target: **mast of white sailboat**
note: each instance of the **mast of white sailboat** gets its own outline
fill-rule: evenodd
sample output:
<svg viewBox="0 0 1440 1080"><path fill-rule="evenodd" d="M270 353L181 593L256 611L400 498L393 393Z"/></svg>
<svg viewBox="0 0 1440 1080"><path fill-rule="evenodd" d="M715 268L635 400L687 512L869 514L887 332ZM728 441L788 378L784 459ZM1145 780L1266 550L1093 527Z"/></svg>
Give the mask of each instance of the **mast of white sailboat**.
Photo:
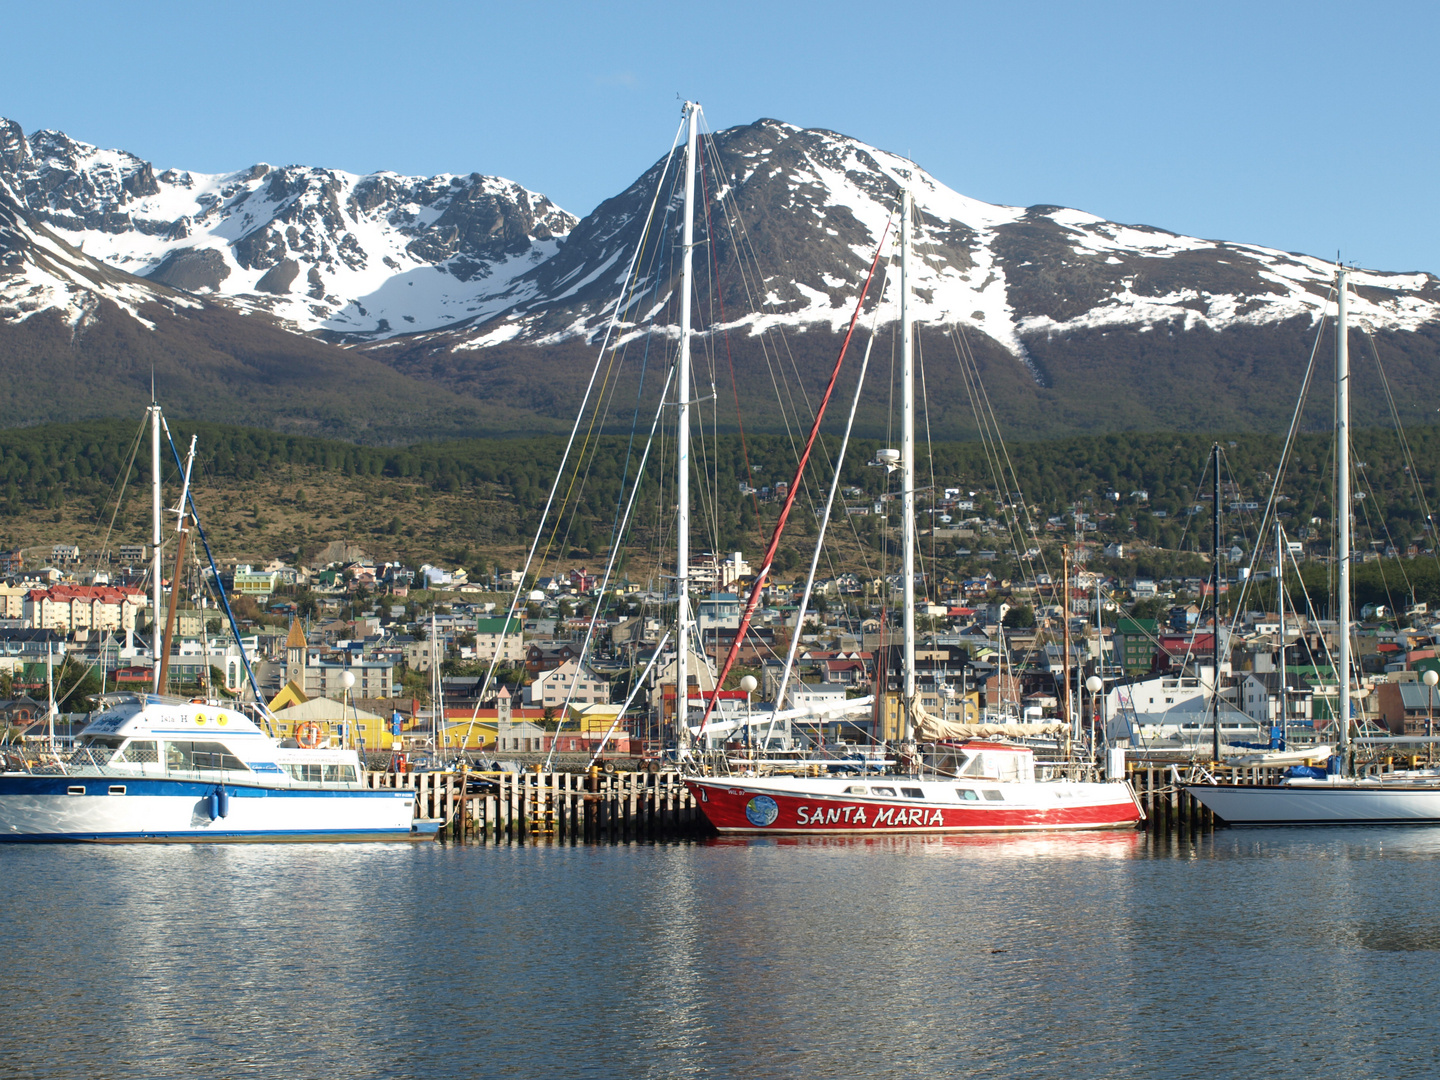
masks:
<svg viewBox="0 0 1440 1080"><path fill-rule="evenodd" d="M902 500L903 644L902 670L903 753L912 754L914 740L916 684L915 671L915 628L916 608L915 585L915 482L913 349L912 330L908 305L912 227L912 198L908 187L902 194L900 284L902 417L901 436Z"/></svg>
<svg viewBox="0 0 1440 1080"><path fill-rule="evenodd" d="M161 430L162 420L160 408L153 400L149 410L151 420L152 464L152 627L153 691L158 695L161 691L160 678L162 642L161 616L162 606L162 573L161 550L163 538L162 525L161 459Z"/></svg>
<svg viewBox="0 0 1440 1080"><path fill-rule="evenodd" d="M1212 632L1211 654L1213 671L1212 680L1212 752L1214 761L1220 761L1221 735L1220 624L1219 594L1221 583L1220 560L1220 500L1221 494L1219 474L1220 460L1219 442L1214 442L1212 449Z"/></svg>
<svg viewBox="0 0 1440 1080"><path fill-rule="evenodd" d="M697 118L700 106L687 100L684 105L687 124L687 149L685 165L682 261L680 281L680 335L677 377L677 498L678 504L676 578L677 608L676 623L676 697L675 714L677 746L683 749L688 743L688 651L690 643L690 616L688 600L689 560L690 397L691 389L691 297L692 290L694 199L698 130Z"/></svg>
<svg viewBox="0 0 1440 1080"><path fill-rule="evenodd" d="M1339 567L1338 579L1339 605L1338 707L1340 712L1339 745L1342 772L1348 775L1350 768L1350 548L1351 544L1350 523L1349 432L1349 390L1347 273L1341 266L1337 276L1338 303L1336 349L1336 446L1338 547Z"/></svg>
<svg viewBox="0 0 1440 1080"><path fill-rule="evenodd" d="M1065 758L1068 762L1072 756L1075 737L1075 718L1071 700L1070 663L1071 646L1070 641L1070 568L1067 545L1062 545L1062 674L1060 682L1062 688L1058 696L1058 704L1062 711L1065 727Z"/></svg>
<svg viewBox="0 0 1440 1080"><path fill-rule="evenodd" d="M1285 552L1283 534L1283 527L1277 517L1276 526L1276 591L1278 618L1278 633L1279 637L1278 690L1282 748L1288 749L1287 690L1286 683L1285 652L1284 589L1283 585Z"/></svg>

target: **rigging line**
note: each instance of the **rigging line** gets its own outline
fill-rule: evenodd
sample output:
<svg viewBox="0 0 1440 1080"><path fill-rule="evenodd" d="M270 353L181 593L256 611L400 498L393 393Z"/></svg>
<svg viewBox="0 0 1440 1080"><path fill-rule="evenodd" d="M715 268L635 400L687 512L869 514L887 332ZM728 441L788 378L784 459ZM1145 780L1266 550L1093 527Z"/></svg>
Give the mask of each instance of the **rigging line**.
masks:
<svg viewBox="0 0 1440 1080"><path fill-rule="evenodd" d="M1418 471L1406 432L1400 418L1397 405L1378 353L1375 337L1367 330L1363 330L1364 335L1370 346L1372 356L1379 372L1391 416L1395 425L1405 467L1405 472L1409 479L1421 511L1425 515L1426 529L1432 533L1430 548L1436 567L1440 570L1440 545L1434 544L1433 525L1430 504L1419 481Z"/></svg>
<svg viewBox="0 0 1440 1080"><path fill-rule="evenodd" d="M796 629L790 641L779 685L774 698L774 712L784 708L785 692L788 686L812 592L821 548L830 520L834 498L839 485L841 474L838 464L844 462L863 389L871 354L876 337L874 322L861 363L853 398L843 437L836 456L837 467L834 471L802 598L796 613ZM767 732L766 739L767 743L773 732L774 719L772 714L771 728Z"/></svg>
<svg viewBox="0 0 1440 1080"><path fill-rule="evenodd" d="M1369 480L1368 469L1355 469L1369 495L1367 500L1360 500L1361 512L1368 531L1373 539L1376 531L1369 514L1368 505L1373 501L1378 508L1378 501ZM1379 573L1381 577L1382 587L1392 610L1397 610L1390 588L1384 565L1386 560L1382 557L1378 562ZM1398 552L1384 515L1380 515L1381 531L1389 547ZM1406 590L1413 595L1413 585L1404 569L1404 561L1396 557L1395 561L1406 586Z"/></svg>
<svg viewBox="0 0 1440 1080"><path fill-rule="evenodd" d="M701 178L704 201L707 235L712 239L709 250L718 309L719 322L732 389L738 428L747 481L755 514L759 517L758 495L755 490L754 478L749 455L734 368L729 329L726 323L723 291L718 263L718 242L711 219L711 208L707 184L708 168L702 168ZM712 138L706 144L718 155ZM708 161L708 155L701 154L702 165ZM717 197L724 197L717 192Z"/></svg>
<svg viewBox="0 0 1440 1080"><path fill-rule="evenodd" d="M1287 473L1315 370L1316 361L1325 330L1326 318L1317 320L1317 330L1285 439L1283 443L1259 531L1262 537L1273 516L1278 521L1278 502L1281 486ZM1232 632L1237 623L1248 582L1242 585L1233 615ZM1253 576L1261 545L1257 542L1252 550L1247 579ZM1184 534L1194 516L1187 515L1185 526L1182 530L1181 543L1183 549ZM1326 307L1335 291L1332 286L1325 300ZM1199 483L1203 484L1204 472Z"/></svg>
<svg viewBox="0 0 1440 1080"><path fill-rule="evenodd" d="M581 495L574 489L578 480L583 492L582 467L584 468L583 476L588 479L589 467L584 464L587 457L592 465L595 451L590 449L591 440L600 421L604 401L608 396L607 392L610 385L611 374L615 371L616 360L619 354L618 343L616 349L611 351L609 363L606 365L604 377L597 395L597 402L594 412L590 414L590 423L587 429L578 454L576 471L571 474L570 483L556 513L555 525L542 558L542 566L548 564L550 553L561 526L561 521L570 505L573 494L577 504ZM587 386L587 393L581 404L577 420L578 427L579 417L586 414L590 391ZM677 180L672 177L672 199L667 202L667 210L664 220L668 222L669 207L673 202L673 189ZM565 463L563 459L556 477L564 475ZM642 234L642 243L648 232L647 228ZM573 509L570 521L573 526L574 513ZM568 540L569 526L566 527L566 539ZM638 260L639 247L635 256ZM595 377L592 372L592 386ZM600 363L597 357L597 370ZM659 188L657 184L657 200ZM602 348L601 357L604 353Z"/></svg>
<svg viewBox="0 0 1440 1080"><path fill-rule="evenodd" d="M734 247L736 269L748 303L753 310L762 311L767 305L762 292L765 278L759 274L759 258L745 224L733 189L726 193L732 211L722 216ZM790 438L790 419L781 390L782 381L777 374L778 357L781 350L772 345L772 335L785 345L783 331L777 326L760 331L757 337L777 399L780 405L782 421ZM749 270L752 265L759 280L757 287L752 287ZM713 135L710 141L713 146Z"/></svg>
<svg viewBox="0 0 1440 1080"><path fill-rule="evenodd" d="M962 357L959 346L952 335L952 345L977 425L977 433L996 494L1002 504L1006 502L1006 492L1012 487L1011 478L1006 476L996 444L999 440L998 421L983 411L982 388L972 352L961 328L957 323L965 347L966 357ZM1018 554L1028 551L1019 523L1015 515L1006 515L1008 535ZM1021 554L1021 562L1034 574L1033 561ZM1017 476L1012 486L1019 489ZM1045 572L1049 573L1049 565L1044 565Z"/></svg>
<svg viewBox="0 0 1440 1080"><path fill-rule="evenodd" d="M602 738L586 766L587 772L601 756L607 743L622 722L636 695L646 683L669 638L671 629L667 627L644 670L639 677L633 681L630 691L611 725Z"/></svg>
<svg viewBox="0 0 1440 1080"><path fill-rule="evenodd" d="M220 599L241 657L259 711L268 733L273 737L274 733L271 723L272 714L261 693L240 634L238 624L220 582L220 574L208 541L207 535L200 519L192 491L187 493L191 520L204 549L212 572L212 586ZM178 470L183 468L178 450L162 413L161 424Z"/></svg>
<svg viewBox="0 0 1440 1080"><path fill-rule="evenodd" d="M655 228L654 211L660 191L664 190L663 179L669 172L669 158L657 179L656 192L642 230L631 267L627 271L618 302L618 310L630 310L642 293L641 280L657 284L661 279L661 265L669 250L665 245L657 243L653 248L649 246L652 235L662 237L666 234L674 197L667 201L658 229ZM616 357L623 355L622 350L628 351L629 338L622 338L615 344L606 377L599 394L596 415L607 415L619 387L618 371L614 384L610 380L610 372L614 367ZM555 531L541 559L541 566L548 565L550 551L569 502L569 492L557 514ZM589 459L585 469L587 477L599 448L597 442L592 449L588 434L580 455L582 460ZM646 334L641 363L647 362L652 335ZM569 533L574 525L575 516L572 512L561 549L567 547ZM637 272L640 261L648 250L650 262L644 272ZM675 180L672 176L671 189L673 195ZM576 493L577 502L582 493ZM596 422L592 419L592 430Z"/></svg>
<svg viewBox="0 0 1440 1080"><path fill-rule="evenodd" d="M1001 426L980 374L979 366L963 324L957 321L956 326L968 365L968 373L983 408L990 450L1006 465L1014 490L1021 494L1020 505L1024 521L1023 527L1018 517L1013 517L1013 532L1020 534L1016 549L1027 550L1031 545L1039 549L1041 569L1047 574L1051 573L1043 546L1039 544L1039 535L1015 467L1001 433ZM1026 544L1024 531L1027 527L1033 544ZM1025 564L1033 574L1034 562L1027 558ZM998 471L1003 477L1006 472L1003 468Z"/></svg>
<svg viewBox="0 0 1440 1080"><path fill-rule="evenodd" d="M142 443L148 418L142 420L132 445L130 453L121 473L117 475L111 489L115 502L100 550L102 555L108 552L110 541L121 506L125 490L128 485L129 475L139 448ZM105 506L109 504L109 497L107 497Z"/></svg>
<svg viewBox="0 0 1440 1080"><path fill-rule="evenodd" d="M883 251L886 237L882 236L860 295L823 397L816 412L805 451L797 465L796 472L753 587L735 639L705 709L698 734L703 737L705 727L719 697L725 679L732 667L759 600L789 514L796 498L811 449L818 435L823 416L837 381L867 294ZM682 707L679 714L683 723L686 715ZM797 636L801 628L796 626Z"/></svg>
<svg viewBox="0 0 1440 1080"><path fill-rule="evenodd" d="M927 575L922 554L922 579L926 584L926 598L933 601L938 587L939 573L935 552L936 500L935 496L936 490L932 436L928 404L928 389L925 376L923 346L923 336L917 328L915 335L915 366L920 378L921 399L925 430L925 448L930 485L930 547L929 570Z"/></svg>
<svg viewBox="0 0 1440 1080"><path fill-rule="evenodd" d="M514 617L522 591L537 549L545 532L545 524L553 503L556 484L552 486L544 507L518 583L514 592L502 631L481 686L479 700L483 700L490 686L503 644L503 631ZM602 359L619 322L621 297L617 297L616 307L608 324L575 421L568 438L556 476L563 475L600 368ZM658 201L664 175L669 167L685 123L681 121L657 184L646 222L653 220L655 206ZM626 273L626 280L630 279L639 260L641 248L638 244Z"/></svg>
<svg viewBox="0 0 1440 1080"><path fill-rule="evenodd" d="M791 446L792 458L798 454L795 442L798 433L791 421L792 414L798 426L800 411L794 400L794 388L797 383L803 397L804 385L797 364L781 328L774 328L771 332L777 336L790 360L794 379L780 379L766 343L768 338L761 334L762 354L765 358L776 398ZM758 263L753 245L744 229L744 221L732 191L726 195L734 209L733 221L728 215L725 219L737 252L737 266L748 297L754 302L744 261L745 254ZM712 137L706 144L711 155L718 160L719 152ZM807 479L806 497L814 514L814 496L809 492ZM822 444L821 453L828 463L828 448ZM735 221L740 223L740 236L735 236ZM755 508L758 516L758 499ZM806 398L807 412L810 406Z"/></svg>
<svg viewBox="0 0 1440 1080"><path fill-rule="evenodd" d="M1198 515L1192 512L1198 508L1201 497L1200 493L1205 483L1205 478L1209 475L1211 455L1207 451L1203 459L1205 463L1202 467L1193 493L1186 510L1185 520L1178 543L1178 550L1183 551L1187 533L1191 524ZM1198 445L1191 449L1199 449ZM1186 440L1192 442L1196 440ZM1202 542L1197 539L1197 543Z"/></svg>
<svg viewBox="0 0 1440 1080"><path fill-rule="evenodd" d="M566 713L573 702L575 693L578 689L586 660L590 653L596 627L620 549L620 544L612 543L610 552L598 594L591 610L591 617L580 653L576 660L576 673L569 686L556 729L557 736L564 725ZM644 453L637 469L637 474L642 473L660 421L665 409L665 394L670 384L668 377L654 414ZM630 500L625 509L624 520L628 521L639 492L638 484L631 489ZM546 757L544 771L548 771L558 742L558 738L552 740L550 752Z"/></svg>

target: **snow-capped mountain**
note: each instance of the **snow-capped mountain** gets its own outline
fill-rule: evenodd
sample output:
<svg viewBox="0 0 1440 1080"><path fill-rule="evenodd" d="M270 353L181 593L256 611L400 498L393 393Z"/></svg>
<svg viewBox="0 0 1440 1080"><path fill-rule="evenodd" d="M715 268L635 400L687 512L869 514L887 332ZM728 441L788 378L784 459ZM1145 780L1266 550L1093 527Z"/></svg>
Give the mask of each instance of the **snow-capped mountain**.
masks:
<svg viewBox="0 0 1440 1080"><path fill-rule="evenodd" d="M915 280L917 319L930 323L961 324L987 335L1019 360L1027 359L1027 342L1085 330L1261 326L1321 316L1333 277L1332 264L1253 245L1196 239L1145 226L1120 225L1080 211L1054 206L1016 207L987 204L958 194L907 160L834 133L764 120L718 133L706 162L711 205L707 217L715 235L705 237L725 292L730 325L758 329L779 323L840 329L850 317L856 295L888 221L895 236L898 193L908 183L917 205ZM511 310L499 319L476 319L472 329L450 333L471 347L507 340L546 342L577 334L594 335L611 314L661 173L663 161L579 223L557 253L516 282ZM1355 271L1353 318L1378 330L1409 330L1440 319L1440 282L1432 274ZM633 320L663 301L674 274L643 288L624 314ZM671 250L679 250L679 195L674 195L668 216ZM764 281L756 283L736 255L742 249Z"/></svg>
<svg viewBox="0 0 1440 1080"><path fill-rule="evenodd" d="M123 151L103 150L46 130L27 137L16 123L0 120L0 175L32 218L96 260L176 289L270 312L292 328L350 344L439 331L454 347L469 349L503 341L545 342L594 334L611 315L662 173L663 159L582 221L513 181L479 175L414 178L385 172L362 176L314 167L257 165L223 176L164 170ZM837 328L844 322L903 184L911 185L918 211L916 280L921 321L965 324L1024 360L1029 340L1097 328L1224 328L1319 316L1334 269L1322 260L1241 243L1195 239L1146 226L1120 225L1071 208L998 206L962 196L905 159L834 133L764 120L715 134L706 162L713 252L731 324L754 329L780 324ZM1378 329L1409 330L1440 318L1440 284L1432 274L1354 273L1356 318ZM655 308L673 282L673 265L658 270L632 297L628 320ZM680 232L678 193L667 192L672 251Z"/></svg>
<svg viewBox="0 0 1440 1080"><path fill-rule="evenodd" d="M385 172L362 176L314 167L256 165L224 176L160 170L137 157L0 120L0 366L14 328L47 322L46 358L101 349L80 331L102 309L156 338L156 350L183 359L190 348L160 338L206 327L216 387L227 356L243 366L249 353L240 340L263 325L268 358L289 350L296 373L369 363L401 378L393 387L376 370L377 403L400 394L422 411L437 388L458 402L453 431L476 422L538 432L573 414L570 389L623 296L622 333L636 333L654 318L671 333L682 229L677 159L660 159L632 184L580 220L517 182L479 175L414 178ZM786 343L800 379L822 376L886 226L893 237L899 192L908 185L916 201L915 308L930 332L958 324L985 373L987 390L1012 430L1038 435L1106 428L1183 430L1269 428L1283 422L1328 301L1334 268L1326 261L1243 243L1192 238L1144 225L1121 225L1072 208L993 206L953 191L910 161L836 133L763 120L707 137L697 220L698 327L728 327L738 381L769 382L765 329L805 330ZM1352 319L1385 339L1395 400L1428 419L1440 352L1440 281L1432 274L1352 270ZM969 391L935 372L931 396L961 405ZM870 296L883 322L896 297L894 278ZM965 434L967 405L945 414L947 438ZM1360 403L1380 419L1388 405L1361 390ZM105 378L114 345L95 354L97 378ZM633 259L638 277L623 289Z"/></svg>
<svg viewBox="0 0 1440 1080"><path fill-rule="evenodd" d="M365 176L318 168L257 165L223 176L154 169L151 164L123 151L100 149L48 130L27 137L15 122L0 120L0 175L32 218L86 253L124 271L181 290L271 312L291 328L342 339L358 334L370 340L495 313L492 297L506 290L513 279L551 256L576 219L543 197L507 180L479 175L417 178L382 172Z"/></svg>

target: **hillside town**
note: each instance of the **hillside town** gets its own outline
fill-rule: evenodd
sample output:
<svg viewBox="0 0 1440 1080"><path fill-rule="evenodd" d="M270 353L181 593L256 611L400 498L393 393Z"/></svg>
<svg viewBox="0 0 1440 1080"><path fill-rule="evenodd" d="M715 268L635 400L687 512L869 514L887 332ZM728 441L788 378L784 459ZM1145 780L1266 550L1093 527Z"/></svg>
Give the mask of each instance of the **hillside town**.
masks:
<svg viewBox="0 0 1440 1080"><path fill-rule="evenodd" d="M673 728L676 656L665 638L674 598L622 578L602 597L600 576L584 565L526 582L497 568L476 582L461 568L374 561L353 545L335 543L309 564L233 564L175 608L166 682L171 693L263 702L283 739L306 722L373 753L492 754L591 753L601 745L620 756L654 753ZM1124 565L1121 542L1086 542L1081 520L1067 573L1007 577L979 568L917 580L917 676L923 708L966 724L1001 718L1022 723L1069 714L1131 746L1204 727L1204 708L1219 662L1222 727L1236 729L1236 742L1282 727L1290 740L1321 738L1335 713L1336 625L1324 612L1227 611L1249 568L1222 569L1220 626L1217 634L1209 578L1126 576L1087 564ZM75 545L57 543L34 569L20 551L0 555L0 692L7 731L19 739L80 718L97 693L155 686L154 625L146 545L121 545L105 571ZM769 708L797 632L788 702L823 719L796 726L806 745L835 748L898 738L900 578L846 572L818 581L803 626L795 626L804 579L767 584L721 697L721 709ZM1369 682L1362 712L1378 731L1426 734L1433 704L1422 674L1439 666L1440 622L1419 602L1398 611L1371 604L1354 630L1350 650ZM710 663L691 663L690 697L707 695L738 631L755 572L743 552L700 555L692 570L697 627ZM839 703L873 693L874 709L840 715ZM751 695L737 688L744 673L757 680ZM1254 572L1254 584L1274 577L1273 564Z"/></svg>

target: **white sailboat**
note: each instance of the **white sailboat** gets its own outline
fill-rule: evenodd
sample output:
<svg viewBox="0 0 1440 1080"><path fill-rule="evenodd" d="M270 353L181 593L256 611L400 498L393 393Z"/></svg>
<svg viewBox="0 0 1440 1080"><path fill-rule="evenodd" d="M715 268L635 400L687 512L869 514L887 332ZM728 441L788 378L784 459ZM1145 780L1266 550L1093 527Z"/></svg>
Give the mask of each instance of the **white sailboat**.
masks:
<svg viewBox="0 0 1440 1080"><path fill-rule="evenodd" d="M1440 777L1427 773L1357 776L1354 771L1351 731L1351 679L1350 656L1351 607L1351 499L1349 469L1349 382L1347 274L1342 267L1337 271L1336 416L1336 486L1339 616L1337 748L1334 771L1322 777L1293 777L1277 785L1253 784L1200 784L1187 786L1188 791L1219 818L1232 825L1440 824Z"/></svg>
<svg viewBox="0 0 1440 1080"><path fill-rule="evenodd" d="M722 833L778 833L873 834L877 832L938 833L1134 827L1144 815L1131 787L1126 781L1092 782L1039 778L1031 748L996 742L956 741L953 726L923 710L917 693L915 653L915 384L912 328L908 305L909 263L912 240L912 202L909 190L902 193L900 279L902 418L900 454L886 450L886 462L902 469L903 688L902 693L903 730L896 768L887 774L843 777L687 775L686 780L707 820ZM943 754L937 768L922 769L917 751L917 735L936 744ZM762 567L758 589L769 566Z"/></svg>

